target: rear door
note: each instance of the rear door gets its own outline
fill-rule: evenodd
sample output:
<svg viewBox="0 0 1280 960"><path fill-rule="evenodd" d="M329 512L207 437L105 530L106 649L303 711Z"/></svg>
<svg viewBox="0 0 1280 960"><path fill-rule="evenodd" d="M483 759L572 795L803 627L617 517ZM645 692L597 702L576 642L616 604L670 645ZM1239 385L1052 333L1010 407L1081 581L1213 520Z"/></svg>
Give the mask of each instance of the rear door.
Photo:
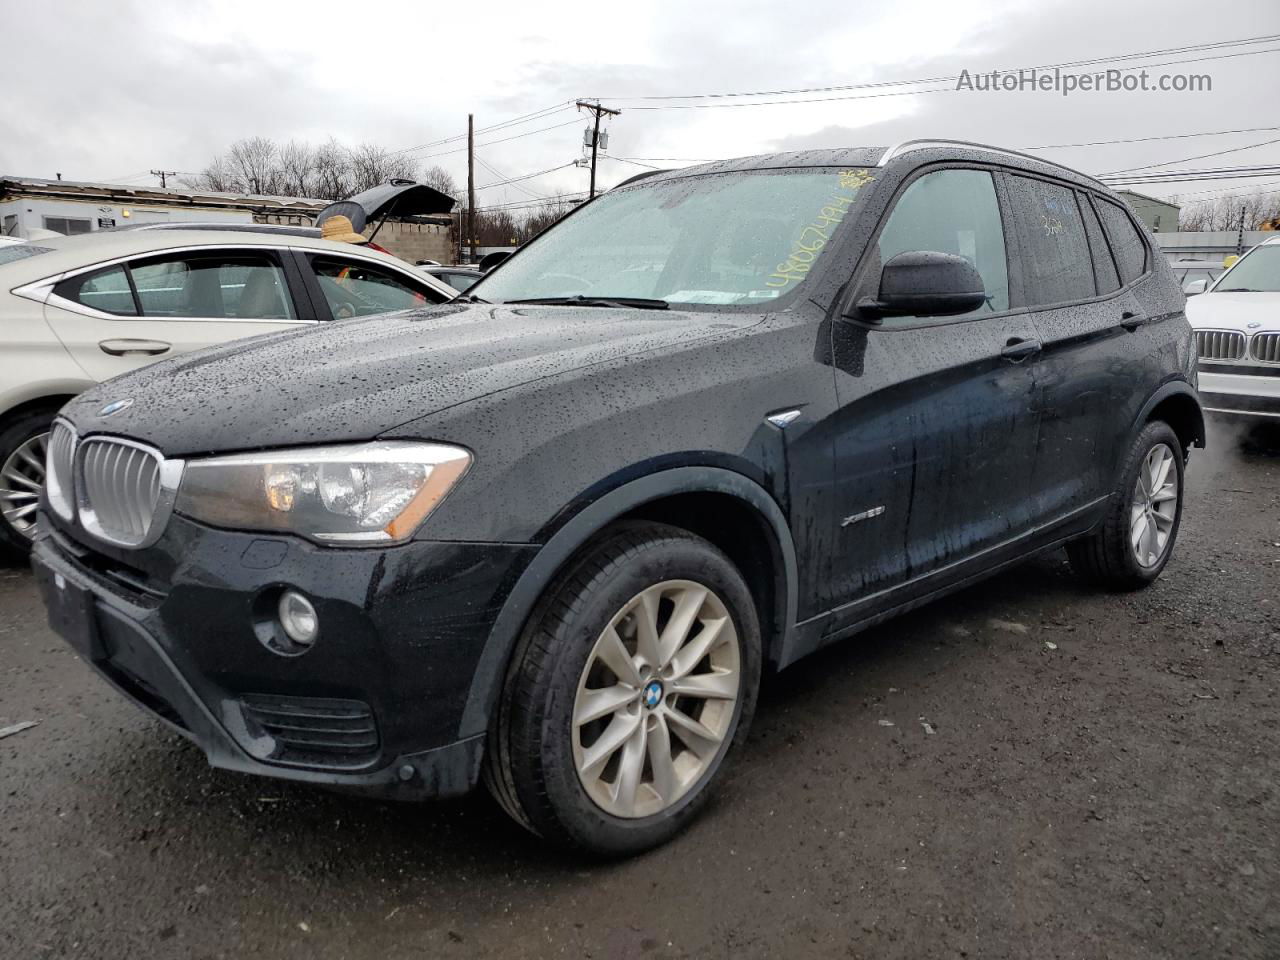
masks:
<svg viewBox="0 0 1280 960"><path fill-rule="evenodd" d="M1031 309L1044 352L1036 373L1043 400L1039 448L1032 485L1036 500L1038 523L1049 524L1069 519L1111 492L1113 467L1138 409L1148 393L1141 390L1145 338L1138 334L1146 318L1130 282L1142 273L1142 262L1126 278L1103 228L1090 193L1071 185L1029 175L1007 175L1011 211L1023 253L1021 300Z"/></svg>
<svg viewBox="0 0 1280 960"><path fill-rule="evenodd" d="M996 178L986 169L946 168L924 173L908 183L897 197L855 282L856 296L877 294L882 263L904 251L938 251L966 257L981 273L989 300L983 307L959 317L887 317L875 324L839 322L832 326L839 406L834 437L839 528L833 531L832 602L849 608L834 628L883 602L876 595L915 579L923 590L936 581L928 575L1024 533L1029 526L1028 495L1036 445L1038 408L1034 378L1038 349L1033 321L1010 304L1009 251Z"/></svg>
<svg viewBox="0 0 1280 960"><path fill-rule="evenodd" d="M293 266L278 250L251 247L188 250L144 256L82 272L59 282L45 304L45 319L88 376L101 381L163 358L232 340L314 321L309 300L294 297L301 284L289 276Z"/></svg>

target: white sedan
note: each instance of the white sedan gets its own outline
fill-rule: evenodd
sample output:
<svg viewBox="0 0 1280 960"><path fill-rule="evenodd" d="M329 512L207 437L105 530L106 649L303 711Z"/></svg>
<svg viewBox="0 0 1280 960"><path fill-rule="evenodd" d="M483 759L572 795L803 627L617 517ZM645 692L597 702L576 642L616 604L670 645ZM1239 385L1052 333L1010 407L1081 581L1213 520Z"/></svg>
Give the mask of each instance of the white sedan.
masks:
<svg viewBox="0 0 1280 960"><path fill-rule="evenodd" d="M452 299L457 291L399 259L366 247L277 233L199 229L168 229L160 231L114 231L35 242L0 244L0 551L24 552L35 533L38 499L43 482L46 437L54 414L67 400L96 383L160 359L247 336L338 319L390 312Z"/></svg>

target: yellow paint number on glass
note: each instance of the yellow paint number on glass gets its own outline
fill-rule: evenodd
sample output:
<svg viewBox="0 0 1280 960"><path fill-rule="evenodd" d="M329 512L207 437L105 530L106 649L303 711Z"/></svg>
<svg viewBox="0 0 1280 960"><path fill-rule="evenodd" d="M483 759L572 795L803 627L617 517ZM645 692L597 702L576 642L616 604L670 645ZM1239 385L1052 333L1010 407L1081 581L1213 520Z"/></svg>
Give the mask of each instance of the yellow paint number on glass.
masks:
<svg viewBox="0 0 1280 960"><path fill-rule="evenodd" d="M787 259L778 265L765 284L772 288L784 288L805 278L812 264L850 208L859 189L873 181L874 177L865 168L839 171L835 190L795 240Z"/></svg>

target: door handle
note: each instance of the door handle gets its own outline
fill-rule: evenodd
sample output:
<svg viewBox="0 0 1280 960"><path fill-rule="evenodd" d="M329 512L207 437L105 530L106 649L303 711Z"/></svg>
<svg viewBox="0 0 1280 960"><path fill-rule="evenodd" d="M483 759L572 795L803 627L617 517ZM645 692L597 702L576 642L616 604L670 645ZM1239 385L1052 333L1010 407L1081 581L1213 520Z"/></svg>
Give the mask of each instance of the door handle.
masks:
<svg viewBox="0 0 1280 960"><path fill-rule="evenodd" d="M1031 355L1041 352L1042 344L1039 340L1012 338L1001 351L1001 356L1013 362L1021 362Z"/></svg>
<svg viewBox="0 0 1280 960"><path fill-rule="evenodd" d="M1129 332L1133 332L1145 322L1145 318L1134 312L1125 310L1122 314L1120 325Z"/></svg>
<svg viewBox="0 0 1280 960"><path fill-rule="evenodd" d="M165 353L171 349L171 344L167 342L141 339L122 338L100 341L99 346L103 352L113 356L146 355L159 355Z"/></svg>

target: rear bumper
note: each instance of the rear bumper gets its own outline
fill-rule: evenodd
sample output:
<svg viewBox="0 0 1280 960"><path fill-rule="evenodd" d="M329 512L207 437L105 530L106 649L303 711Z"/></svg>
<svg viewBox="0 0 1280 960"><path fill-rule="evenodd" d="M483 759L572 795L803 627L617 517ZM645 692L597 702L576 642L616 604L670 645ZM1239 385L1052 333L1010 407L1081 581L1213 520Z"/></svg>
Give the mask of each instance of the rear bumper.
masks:
<svg viewBox="0 0 1280 960"><path fill-rule="evenodd" d="M323 592L327 557L303 554L271 571L223 568L221 585L177 578L166 594L136 593L77 553L79 544L56 532L36 541L31 561L54 628L110 685L196 743L215 767L283 779L329 785L405 800L464 794L477 784L485 736L458 737L461 707L508 574L522 566L523 551L514 547L420 543L401 547L393 558L365 556L370 576ZM282 581L302 588L317 601L323 627L315 648L300 656L284 657L269 651L254 630L255 594L277 590ZM226 558L240 555L235 535L210 530L203 549L198 536L187 540L191 573L205 547ZM460 548L471 562L451 577ZM416 585L395 579L412 571L419 575ZM468 600L493 595L465 612ZM254 588L242 580L249 574L258 582ZM410 620L405 598L414 600Z"/></svg>
<svg viewBox="0 0 1280 960"><path fill-rule="evenodd" d="M1280 368L1266 375L1227 373L1206 370L1203 365L1199 374L1200 395L1206 412L1230 417L1264 420L1280 420Z"/></svg>

